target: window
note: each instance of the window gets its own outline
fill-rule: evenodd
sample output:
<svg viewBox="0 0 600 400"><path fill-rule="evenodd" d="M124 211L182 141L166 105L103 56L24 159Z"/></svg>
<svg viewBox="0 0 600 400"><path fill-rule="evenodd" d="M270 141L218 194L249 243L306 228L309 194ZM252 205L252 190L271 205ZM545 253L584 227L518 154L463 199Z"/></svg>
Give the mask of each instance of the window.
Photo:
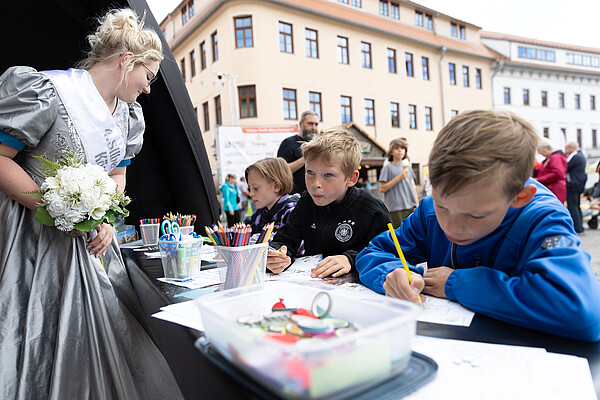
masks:
<svg viewBox="0 0 600 400"><path fill-rule="evenodd" d="M456 67L454 63L450 63L448 64L449 68L449 81L450 85L456 85Z"/></svg>
<svg viewBox="0 0 600 400"><path fill-rule="evenodd" d="M397 73L396 52L396 50L388 48L387 50L388 68L388 72L391 73Z"/></svg>
<svg viewBox="0 0 600 400"><path fill-rule="evenodd" d="M375 126L375 101L372 99L365 99L364 101L365 121L365 125L368 126Z"/></svg>
<svg viewBox="0 0 600 400"><path fill-rule="evenodd" d="M413 65L413 55L410 53L405 53L405 58L406 70L407 76L412 77L414 76Z"/></svg>
<svg viewBox="0 0 600 400"><path fill-rule="evenodd" d="M549 129L548 127L544 127L543 130L543 135L545 138L549 138Z"/></svg>
<svg viewBox="0 0 600 400"><path fill-rule="evenodd" d="M417 110L416 105L409 105L409 125L410 129L417 129Z"/></svg>
<svg viewBox="0 0 600 400"><path fill-rule="evenodd" d="M590 110L596 110L596 106L595 95L590 95Z"/></svg>
<svg viewBox="0 0 600 400"><path fill-rule="evenodd" d="M216 31L211 35L212 53L212 57L213 55L212 61L215 62L219 59L218 44L218 34Z"/></svg>
<svg viewBox="0 0 600 400"><path fill-rule="evenodd" d="M253 47L252 21L252 17L248 16L249 17L238 17L234 18L235 31L236 43L236 48Z"/></svg>
<svg viewBox="0 0 600 400"><path fill-rule="evenodd" d="M400 126L400 114L399 103L395 102L390 102L390 106L391 126L399 128Z"/></svg>
<svg viewBox="0 0 600 400"><path fill-rule="evenodd" d="M205 132L210 130L209 115L209 107L208 102L204 102L202 106L203 106L204 126L204 130Z"/></svg>
<svg viewBox="0 0 600 400"><path fill-rule="evenodd" d="M200 45L200 62L201 70L207 69L206 68L207 64L206 49L206 43L204 40Z"/></svg>
<svg viewBox="0 0 600 400"><path fill-rule="evenodd" d="M465 66L462 67L463 77L463 85L464 87L468 87L470 86L469 81L469 67Z"/></svg>
<svg viewBox="0 0 600 400"><path fill-rule="evenodd" d="M319 116L321 122L322 120L322 106L321 93L317 92L309 92L309 108L310 110L316 112Z"/></svg>
<svg viewBox="0 0 600 400"><path fill-rule="evenodd" d="M529 89L523 89L523 105L529 105Z"/></svg>
<svg viewBox="0 0 600 400"><path fill-rule="evenodd" d="M348 123L352 121L352 112L351 97L347 96L341 96L341 119L342 123Z"/></svg>
<svg viewBox="0 0 600 400"><path fill-rule="evenodd" d="M361 42L361 53L362 67L365 68L371 69L372 68L371 55L371 43Z"/></svg>
<svg viewBox="0 0 600 400"><path fill-rule="evenodd" d="M466 40L466 30L465 26L461 25L460 24L459 31L459 38L462 40Z"/></svg>
<svg viewBox="0 0 600 400"><path fill-rule="evenodd" d="M566 128L561 128L561 133L562 131L563 136L565 139L566 141Z"/></svg>
<svg viewBox="0 0 600 400"><path fill-rule="evenodd" d="M189 55L190 57L190 73L192 78L196 75L196 71L195 66L196 65L195 60L195 52L196 51L192 50Z"/></svg>
<svg viewBox="0 0 600 400"><path fill-rule="evenodd" d="M352 0L352 5L356 7L361 8L362 6L362 0Z"/></svg>
<svg viewBox="0 0 600 400"><path fill-rule="evenodd" d="M309 58L315 58L315 59L319 57L318 44L318 31L306 28L305 30L306 46L306 56Z"/></svg>
<svg viewBox="0 0 600 400"><path fill-rule="evenodd" d="M567 64L584 66L589 67L593 67L597 68L600 67L600 58L597 56L584 55L572 53L567 53L566 58L566 62Z"/></svg>
<svg viewBox="0 0 600 400"><path fill-rule="evenodd" d="M477 68L475 69L476 75L475 73L476 83L476 89L482 89L482 73L481 69Z"/></svg>
<svg viewBox="0 0 600 400"><path fill-rule="evenodd" d="M400 18L399 13L399 5L395 3L391 3L390 6L390 14L391 18L398 20Z"/></svg>
<svg viewBox="0 0 600 400"><path fill-rule="evenodd" d="M415 25L421 27L423 27L423 13L419 11L416 11L415 14Z"/></svg>
<svg viewBox="0 0 600 400"><path fill-rule="evenodd" d="M581 109L581 107L580 94L575 94L574 98L575 102L575 109Z"/></svg>
<svg viewBox="0 0 600 400"><path fill-rule="evenodd" d="M222 125L222 115L221 102L220 95L219 95L214 98L215 110L215 119L216 125Z"/></svg>
<svg viewBox="0 0 600 400"><path fill-rule="evenodd" d="M337 62L341 64L349 64L348 47L348 38L340 36L337 36Z"/></svg>
<svg viewBox="0 0 600 400"><path fill-rule="evenodd" d="M577 128L577 142L580 148L581 146L582 148L582 130L581 128Z"/></svg>
<svg viewBox="0 0 600 400"><path fill-rule="evenodd" d="M338 0L338 2L345 4L349 4L349 0Z"/></svg>
<svg viewBox="0 0 600 400"><path fill-rule="evenodd" d="M504 104L511 104L511 97L510 88L508 87L504 87L504 92L503 90L504 98Z"/></svg>
<svg viewBox="0 0 600 400"><path fill-rule="evenodd" d="M433 130L432 121L432 108L430 107L424 107L425 120L425 124L426 130L431 131Z"/></svg>
<svg viewBox="0 0 600 400"><path fill-rule="evenodd" d="M564 92L559 92L559 108L565 108L565 97Z"/></svg>
<svg viewBox="0 0 600 400"><path fill-rule="evenodd" d="M184 81L186 80L186 75L185 62L185 58L182 58L180 61L180 67L182 76Z"/></svg>
<svg viewBox="0 0 600 400"><path fill-rule="evenodd" d="M289 89L283 88L283 111L284 119L288 119L295 120L297 119L297 112L296 93L296 89Z"/></svg>
<svg viewBox="0 0 600 400"><path fill-rule="evenodd" d="M423 80L429 80L429 61L427 57L422 57L422 72Z"/></svg>
<svg viewBox="0 0 600 400"><path fill-rule="evenodd" d="M548 107L548 92L546 90L542 90L542 107Z"/></svg>
<svg viewBox="0 0 600 400"><path fill-rule="evenodd" d="M380 0L379 5L379 11L381 15L387 16L389 15L388 8L388 1L386 0Z"/></svg>
<svg viewBox="0 0 600 400"><path fill-rule="evenodd" d="M592 129L591 134L592 132L592 146L593 148L597 148L597 131L596 129Z"/></svg>
<svg viewBox="0 0 600 400"><path fill-rule="evenodd" d="M450 28L451 28L450 31L451 36L457 38L458 36L458 25L455 23L451 23Z"/></svg>
<svg viewBox="0 0 600 400"><path fill-rule="evenodd" d="M518 58L524 58L538 60L542 61L555 62L556 58L555 51L534 48L521 46L518 46Z"/></svg>
<svg viewBox="0 0 600 400"><path fill-rule="evenodd" d="M279 22L279 35L280 51L287 53L293 53L293 42L292 25L287 23Z"/></svg>
<svg viewBox="0 0 600 400"><path fill-rule="evenodd" d="M424 27L429 30L433 30L433 19L432 15L428 14L425 14L424 17Z"/></svg>
<svg viewBox="0 0 600 400"><path fill-rule="evenodd" d="M193 0L192 0L183 5L182 10L182 24L185 25L194 15L194 5Z"/></svg>
<svg viewBox="0 0 600 400"><path fill-rule="evenodd" d="M240 114L240 118L257 117L256 97L255 85L239 86L238 89Z"/></svg>

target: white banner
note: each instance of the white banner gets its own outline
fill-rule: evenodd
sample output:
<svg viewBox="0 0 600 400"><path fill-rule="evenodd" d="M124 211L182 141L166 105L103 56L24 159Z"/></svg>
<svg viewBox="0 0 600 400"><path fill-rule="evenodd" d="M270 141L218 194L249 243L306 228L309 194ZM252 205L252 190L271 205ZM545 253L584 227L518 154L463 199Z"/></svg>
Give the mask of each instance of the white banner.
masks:
<svg viewBox="0 0 600 400"><path fill-rule="evenodd" d="M238 179L243 176L246 168L258 160L269 157L276 157L279 146L282 141L288 137L298 134L298 125L283 127L252 127L230 126L219 126L216 130L216 138L217 154L219 174L219 185L223 183L226 175L230 173L235 174Z"/></svg>

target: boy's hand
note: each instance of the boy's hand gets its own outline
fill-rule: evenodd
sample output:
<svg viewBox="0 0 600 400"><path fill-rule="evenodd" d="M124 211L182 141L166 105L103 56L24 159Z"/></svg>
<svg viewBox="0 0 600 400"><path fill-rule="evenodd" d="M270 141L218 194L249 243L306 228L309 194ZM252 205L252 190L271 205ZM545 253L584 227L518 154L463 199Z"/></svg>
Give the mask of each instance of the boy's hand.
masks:
<svg viewBox="0 0 600 400"><path fill-rule="evenodd" d="M413 302L419 302L418 296L419 296L425 285L423 278L420 274L411 271L412 283L410 283L406 271L402 268L397 268L389 273L386 277L383 287L387 296L393 297L406 300Z"/></svg>
<svg viewBox="0 0 600 400"><path fill-rule="evenodd" d="M267 255L267 267L272 273L276 274L280 273L291 264L291 260L289 256L287 256L287 246L283 246L278 250L273 250L269 249Z"/></svg>
<svg viewBox="0 0 600 400"><path fill-rule="evenodd" d="M349 259L344 255L336 255L334 256L329 256L319 262L316 267L311 270L311 277L316 278L322 278L326 277L330 275L335 278L350 272L351 266Z"/></svg>
<svg viewBox="0 0 600 400"><path fill-rule="evenodd" d="M441 298L447 298L445 294L445 285L449 275L455 270L448 267L436 267L428 270L423 276L425 285L423 292L430 295Z"/></svg>

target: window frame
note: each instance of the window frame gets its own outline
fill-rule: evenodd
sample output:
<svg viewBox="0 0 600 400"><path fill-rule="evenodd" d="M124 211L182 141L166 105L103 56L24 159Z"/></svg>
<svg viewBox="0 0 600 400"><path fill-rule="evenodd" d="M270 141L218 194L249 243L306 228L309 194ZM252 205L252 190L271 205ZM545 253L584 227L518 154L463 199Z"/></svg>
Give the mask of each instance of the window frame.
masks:
<svg viewBox="0 0 600 400"><path fill-rule="evenodd" d="M254 118L258 117L257 104L256 85L244 85L242 86L238 86L238 102L240 119L245 118ZM242 96L242 90L252 89L254 95L248 96ZM246 107L245 107L247 114L245 117L243 114L243 100L247 100ZM250 112L252 110L250 105L252 101L253 99L254 109L254 113L252 116Z"/></svg>
<svg viewBox="0 0 600 400"><path fill-rule="evenodd" d="M319 59L318 33L318 31L314 29L309 28L305 28L305 37L306 57L308 58ZM314 39L307 37L307 32L314 32L315 36L315 39ZM313 49L316 54L317 55L313 57ZM314 50L313 48L314 45Z"/></svg>
<svg viewBox="0 0 600 400"><path fill-rule="evenodd" d="M234 17L234 33L235 43L236 49L246 48L250 47L254 47L253 32L253 23L251 15L240 16ZM249 26L238 26L238 21L242 21L244 20L249 20ZM238 38L238 31L242 32L242 45L240 45L240 38ZM249 35L245 34L249 31Z"/></svg>
<svg viewBox="0 0 600 400"><path fill-rule="evenodd" d="M448 65L449 77L449 84L455 86L457 85L456 74L456 64L454 63L450 63L449 61Z"/></svg>
<svg viewBox="0 0 600 400"><path fill-rule="evenodd" d="M205 70L207 67L207 60L206 41L202 41L199 46L200 50L200 63L201 71Z"/></svg>
<svg viewBox="0 0 600 400"><path fill-rule="evenodd" d="M204 126L204 130L205 132L210 131L210 125L209 108L208 101L207 101L202 104L203 110Z"/></svg>
<svg viewBox="0 0 600 400"><path fill-rule="evenodd" d="M428 107L426 106L424 108L425 124L425 128L428 132L433 130L433 124L432 107Z"/></svg>
<svg viewBox="0 0 600 400"><path fill-rule="evenodd" d="M338 64L350 65L349 50L349 38L343 36L337 35L336 38L337 49L336 56ZM340 40L346 43L341 45Z"/></svg>
<svg viewBox="0 0 600 400"><path fill-rule="evenodd" d="M397 65L396 50L391 48L387 48L386 55L387 53L388 68L388 72L391 73L397 74ZM392 52L392 56L390 58L390 52Z"/></svg>
<svg viewBox="0 0 600 400"><path fill-rule="evenodd" d="M365 98L363 104L364 104L365 120L365 125L368 126L376 126L375 111L375 101L376 100L372 99Z"/></svg>
<svg viewBox="0 0 600 400"><path fill-rule="evenodd" d="M221 100L220 95L218 95L214 97L215 112L215 124L219 126L223 124L222 121L222 111Z"/></svg>
<svg viewBox="0 0 600 400"><path fill-rule="evenodd" d="M321 121L323 120L322 105L322 93L320 92L310 91L308 92L309 104L309 110L316 112L319 116L319 120ZM314 95L318 96L318 101L313 101L312 96Z"/></svg>
<svg viewBox="0 0 600 400"><path fill-rule="evenodd" d="M417 106L413 104L409 104L408 106L409 114L409 129L418 129L417 118Z"/></svg>
<svg viewBox="0 0 600 400"><path fill-rule="evenodd" d="M285 120L298 120L297 95L297 89L287 88L283 87L283 94L282 98L283 102L283 116ZM286 97L286 92L293 93L293 97Z"/></svg>
<svg viewBox="0 0 600 400"><path fill-rule="evenodd" d="M405 53L405 63L406 73L408 77L414 77L414 57L412 53L406 52Z"/></svg>
<svg viewBox="0 0 600 400"><path fill-rule="evenodd" d="M352 97L350 96L341 95L340 98L341 123L348 123L352 122L353 117L352 116ZM343 100L348 100L348 105L344 104Z"/></svg>
<svg viewBox="0 0 600 400"><path fill-rule="evenodd" d="M196 50L192 49L189 54L190 60L190 72L191 78L195 77L196 73L195 56L195 51Z"/></svg>
<svg viewBox="0 0 600 400"><path fill-rule="evenodd" d="M278 21L279 42L280 52L290 54L294 54L293 31L293 25L282 21ZM289 32L283 31L282 28L289 28Z"/></svg>
<svg viewBox="0 0 600 400"><path fill-rule="evenodd" d="M361 63L363 68L369 69L373 69L372 58L372 48L371 43L361 41Z"/></svg>
<svg viewBox="0 0 600 400"><path fill-rule="evenodd" d="M422 63L421 61L422 69L422 76L423 80L430 80L429 65L429 58L427 57L422 56Z"/></svg>
<svg viewBox="0 0 600 400"><path fill-rule="evenodd" d="M390 109L391 127L394 128L400 128L400 103L398 102L390 102Z"/></svg>
<svg viewBox="0 0 600 400"><path fill-rule="evenodd" d="M470 87L470 86L469 67L464 65L462 67L463 85L463 87Z"/></svg>
<svg viewBox="0 0 600 400"><path fill-rule="evenodd" d="M219 58L218 43L218 31L214 31L211 35L212 58L212 63L216 62Z"/></svg>

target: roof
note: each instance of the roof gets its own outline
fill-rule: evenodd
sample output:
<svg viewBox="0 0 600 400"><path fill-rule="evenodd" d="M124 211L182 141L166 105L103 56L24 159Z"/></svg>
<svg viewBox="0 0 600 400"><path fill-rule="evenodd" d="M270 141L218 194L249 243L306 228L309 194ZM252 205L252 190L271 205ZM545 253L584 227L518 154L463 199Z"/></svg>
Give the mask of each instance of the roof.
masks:
<svg viewBox="0 0 600 400"><path fill-rule="evenodd" d="M546 41L512 35L494 32L484 31L480 31L481 38L505 40L516 42L524 43L533 45L550 47L563 49L584 52L588 52L593 53L600 54L600 49L589 47L566 44Z"/></svg>
<svg viewBox="0 0 600 400"><path fill-rule="evenodd" d="M468 42L443 35L421 28L352 7L340 3L320 0L263 0L263 4L268 2L294 8L301 11L350 24L369 30L375 31L426 46L440 49L445 47L446 51L455 52L494 60L494 54L481 43ZM195 15L169 42L170 47L175 48L203 22L222 6L227 4L228 0L213 0ZM415 7L425 8L414 3Z"/></svg>

